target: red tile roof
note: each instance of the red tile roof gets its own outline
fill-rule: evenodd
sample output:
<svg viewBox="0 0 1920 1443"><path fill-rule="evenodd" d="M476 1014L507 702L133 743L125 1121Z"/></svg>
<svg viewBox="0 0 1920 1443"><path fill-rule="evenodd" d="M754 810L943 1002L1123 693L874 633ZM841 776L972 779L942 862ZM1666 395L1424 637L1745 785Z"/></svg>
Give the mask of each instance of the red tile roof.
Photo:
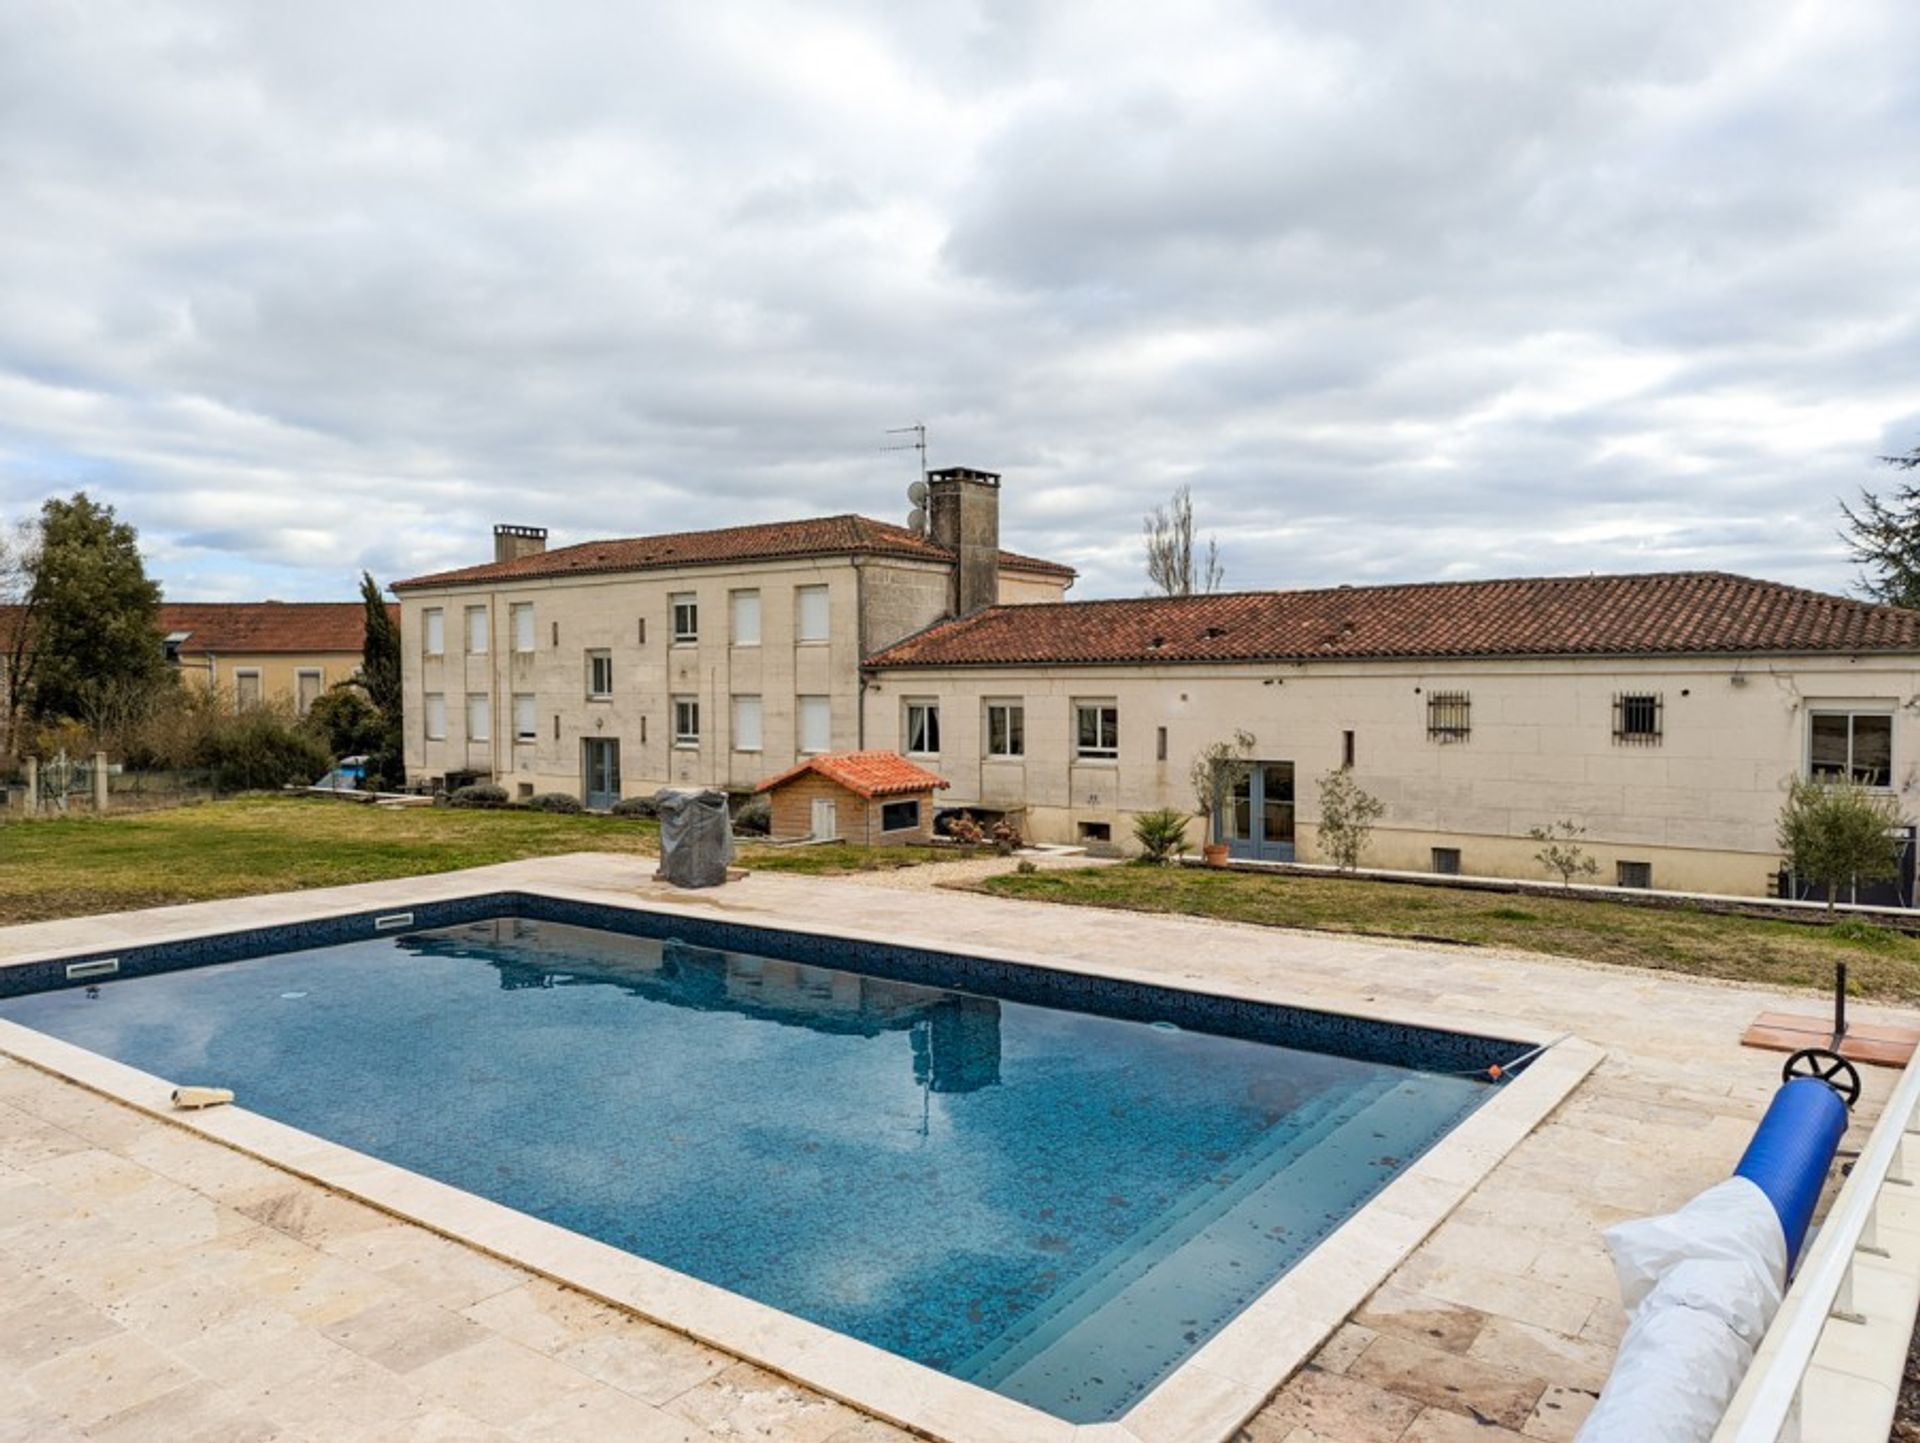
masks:
<svg viewBox="0 0 1920 1443"><path fill-rule="evenodd" d="M1693 572L1436 583L1005 606L932 626L868 658L871 667L1156 663L1590 655L1609 656L1826 652L1920 652L1920 613L1724 573Z"/></svg>
<svg viewBox="0 0 1920 1443"><path fill-rule="evenodd" d="M160 637L182 632L189 633L180 650L185 655L224 654L361 653L364 647L364 605L359 601L318 603L268 601L229 603L161 603L155 626ZM23 607L0 605L0 640L12 637ZM398 605L388 603L388 612L397 625L401 616Z"/></svg>
<svg viewBox="0 0 1920 1443"><path fill-rule="evenodd" d="M394 583L395 591L498 581L721 564L734 562L832 555L887 555L909 559L950 560L953 553L907 528L849 514L708 530L586 542L517 558L416 577ZM1072 579L1077 573L1069 566L1002 550L999 564L1008 570Z"/></svg>
<svg viewBox="0 0 1920 1443"><path fill-rule="evenodd" d="M306 603L269 601L236 603L163 603L158 611L161 634L189 633L181 648L182 654L361 653L364 643L365 609L360 601ZM398 607L390 604L389 612L398 621Z"/></svg>
<svg viewBox="0 0 1920 1443"><path fill-rule="evenodd" d="M891 751L871 750L816 755L758 785L755 791L764 792L808 772L817 773L866 798L947 788L948 781Z"/></svg>

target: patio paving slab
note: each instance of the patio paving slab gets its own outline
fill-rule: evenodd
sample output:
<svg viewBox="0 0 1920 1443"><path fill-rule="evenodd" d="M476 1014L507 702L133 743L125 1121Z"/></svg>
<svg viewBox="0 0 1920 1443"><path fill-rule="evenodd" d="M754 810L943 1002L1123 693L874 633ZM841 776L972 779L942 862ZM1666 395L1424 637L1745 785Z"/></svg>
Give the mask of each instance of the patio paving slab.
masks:
<svg viewBox="0 0 1920 1443"><path fill-rule="evenodd" d="M466 1440L751 1439L788 1443L890 1443L908 1435L772 1374L17 1062L0 1063L0 1439ZM745 921L832 916L867 930L1150 970L1175 983L1315 999L1318 1005L1448 1014L1578 1035L1608 1055L1553 1116L1517 1146L1242 1432L1248 1443L1447 1443L1456 1438L1562 1443L1578 1430L1624 1326L1599 1234L1615 1220L1674 1207L1727 1174L1773 1091L1779 1058L1738 1046L1754 1015L1807 1001L1775 992L1472 949L1408 946L1183 918L1084 910L852 878L759 874L714 893L680 894L646 880L652 860L585 854L446 875L0 929L0 961L530 883L697 905ZM1858 1145L1892 1082L1872 1069L1848 1145ZM1901 1013L1861 1006L1861 1019L1901 1020Z"/></svg>

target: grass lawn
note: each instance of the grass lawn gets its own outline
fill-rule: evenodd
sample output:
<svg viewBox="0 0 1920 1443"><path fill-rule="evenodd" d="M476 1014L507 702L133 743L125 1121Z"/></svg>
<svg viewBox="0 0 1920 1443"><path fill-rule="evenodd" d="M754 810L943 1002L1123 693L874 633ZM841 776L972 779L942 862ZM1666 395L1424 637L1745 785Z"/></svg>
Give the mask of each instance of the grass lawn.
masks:
<svg viewBox="0 0 1920 1443"><path fill-rule="evenodd" d="M996 854L985 848L970 853L947 847L905 845L873 847L842 843L825 843L817 845L777 847L765 845L741 844L737 864L750 870L818 875L828 875L889 870L928 864L990 858Z"/></svg>
<svg viewBox="0 0 1920 1443"><path fill-rule="evenodd" d="M1833 962L1847 961L1854 996L1920 1003L1920 940L1854 920L1829 928L1707 912L1336 878L1281 876L1125 865L993 876L973 888L994 895L1390 938L1413 938L1512 948L1586 960L1773 985L1831 988Z"/></svg>
<svg viewBox="0 0 1920 1443"><path fill-rule="evenodd" d="M428 808L389 810L329 801L262 796L127 816L0 823L0 924L425 874L571 851L655 852L658 828L650 821L526 812Z"/></svg>

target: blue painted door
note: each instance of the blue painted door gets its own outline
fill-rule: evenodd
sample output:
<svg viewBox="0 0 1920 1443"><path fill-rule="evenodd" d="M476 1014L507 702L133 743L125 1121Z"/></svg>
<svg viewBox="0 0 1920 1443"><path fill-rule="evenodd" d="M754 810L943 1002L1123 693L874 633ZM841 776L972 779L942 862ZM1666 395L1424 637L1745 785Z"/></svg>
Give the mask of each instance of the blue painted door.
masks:
<svg viewBox="0 0 1920 1443"><path fill-rule="evenodd" d="M583 802L589 810L603 811L609 809L620 797L619 743L617 739L589 739L584 742L584 769Z"/></svg>
<svg viewBox="0 0 1920 1443"><path fill-rule="evenodd" d="M1228 806L1223 828L1231 857L1252 860L1292 861L1295 855L1295 807L1294 764L1289 761L1264 761L1251 764L1236 786Z"/></svg>

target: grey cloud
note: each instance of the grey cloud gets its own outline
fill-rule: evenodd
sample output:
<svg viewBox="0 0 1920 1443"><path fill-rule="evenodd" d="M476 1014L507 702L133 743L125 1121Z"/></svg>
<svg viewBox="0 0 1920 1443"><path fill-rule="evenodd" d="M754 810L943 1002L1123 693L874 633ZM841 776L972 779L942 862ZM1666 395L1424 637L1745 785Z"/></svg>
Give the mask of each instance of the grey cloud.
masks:
<svg viewBox="0 0 1920 1443"><path fill-rule="evenodd" d="M1920 138L1920 13L1890 0L1826 13L1724 4L1585 7L1216 3L1161 13L1088 4L690 8L243 7L175 1L120 9L23 3L0 20L0 462L0 516L82 482L108 494L148 535L172 594L345 595L363 565L386 577L475 560L495 519L549 524L558 539L849 509L901 516L910 458L881 452L883 427L927 419L936 460L1005 470L1008 542L1083 565L1082 595L1138 590L1138 515L1186 482L1240 586L1679 565L1722 566L1835 588L1852 580L1833 530L1835 496L1885 479L1872 457L1920 444L1920 189L1908 160Z"/></svg>

